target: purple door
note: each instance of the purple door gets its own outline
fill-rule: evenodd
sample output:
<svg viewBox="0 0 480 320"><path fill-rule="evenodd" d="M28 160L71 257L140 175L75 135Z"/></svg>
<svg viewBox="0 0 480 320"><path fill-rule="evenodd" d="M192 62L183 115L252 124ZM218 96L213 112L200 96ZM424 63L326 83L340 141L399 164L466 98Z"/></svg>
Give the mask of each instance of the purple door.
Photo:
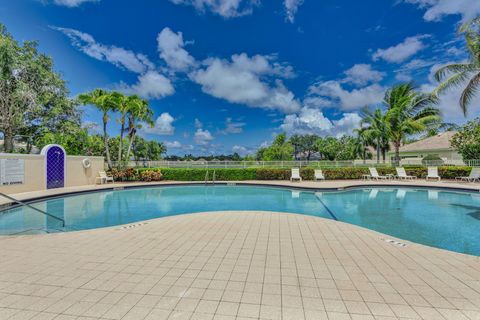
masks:
<svg viewBox="0 0 480 320"><path fill-rule="evenodd" d="M64 187L65 175L65 154L64 149L60 147L55 145L51 145L46 151L45 157L46 165L46 177L47 189L58 188Z"/></svg>

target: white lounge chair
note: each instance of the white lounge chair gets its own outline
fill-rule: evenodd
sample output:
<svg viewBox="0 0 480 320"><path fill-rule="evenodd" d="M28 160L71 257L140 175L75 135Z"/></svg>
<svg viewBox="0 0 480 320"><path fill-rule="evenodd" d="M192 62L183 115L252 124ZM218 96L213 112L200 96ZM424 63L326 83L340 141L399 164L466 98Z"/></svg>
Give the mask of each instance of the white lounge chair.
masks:
<svg viewBox="0 0 480 320"><path fill-rule="evenodd" d="M397 177L400 179L404 179L406 180L411 179L409 180L417 179L417 177L415 176L407 175L405 168L401 167L396 167Z"/></svg>
<svg viewBox="0 0 480 320"><path fill-rule="evenodd" d="M480 169L479 167L475 167L474 169L473 167L469 175L469 176L460 177L456 177L455 180L466 181L471 182L480 181Z"/></svg>
<svg viewBox="0 0 480 320"><path fill-rule="evenodd" d="M427 169L427 173L426 180L433 179L437 179L439 182L441 179L441 178L438 173L438 167L428 167Z"/></svg>
<svg viewBox="0 0 480 320"><path fill-rule="evenodd" d="M110 182L114 183L114 179L113 176L110 175L110 176L104 171L99 171L99 175L100 176L96 177L96 183L99 179L100 183L101 184L102 184Z"/></svg>
<svg viewBox="0 0 480 320"><path fill-rule="evenodd" d="M325 180L325 178L321 169L315 169L314 172L314 180L316 181L321 180Z"/></svg>
<svg viewBox="0 0 480 320"><path fill-rule="evenodd" d="M374 167L370 167L369 169L370 175L370 179L377 179L375 180L384 179L389 179L389 177L387 176L383 176L379 175L377 169Z"/></svg>
<svg viewBox="0 0 480 320"><path fill-rule="evenodd" d="M291 176L290 181L292 181L296 180L301 182L302 180L302 179L300 175L300 169L298 168L292 168L291 171Z"/></svg>

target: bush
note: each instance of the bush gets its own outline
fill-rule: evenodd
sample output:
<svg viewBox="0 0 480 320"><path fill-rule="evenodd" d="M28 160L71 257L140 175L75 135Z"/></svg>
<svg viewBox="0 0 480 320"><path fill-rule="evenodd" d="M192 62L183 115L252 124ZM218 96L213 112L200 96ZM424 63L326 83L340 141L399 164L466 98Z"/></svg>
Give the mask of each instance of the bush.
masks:
<svg viewBox="0 0 480 320"><path fill-rule="evenodd" d="M256 170L256 180L290 180L291 176L291 169L274 169L260 168ZM301 168L300 171L300 175L303 180L313 180L314 176L314 170L310 168Z"/></svg>
<svg viewBox="0 0 480 320"><path fill-rule="evenodd" d="M134 181L138 180L137 170L136 170L132 168L125 168L121 169L113 168L107 173L112 176L113 176L114 180L117 181Z"/></svg>
<svg viewBox="0 0 480 320"><path fill-rule="evenodd" d="M145 171L153 171L151 170L160 171L161 169L163 180L176 181L205 181L205 177L207 172L207 169L198 169L176 168L156 168L154 169L138 169L140 174ZM239 169L233 168L229 169L223 168L219 168L217 169L208 169L208 178L211 181L213 177L213 171L215 170L216 180L219 181L231 181L254 180L256 179L256 169L252 168Z"/></svg>
<svg viewBox="0 0 480 320"><path fill-rule="evenodd" d="M126 169L120 170L114 169L110 172L116 180L123 181L157 181L161 180L178 181L204 181L207 169L167 168L143 168L141 169ZM218 169L209 169L209 181L211 181L214 170L216 175L216 181L234 181L257 180L289 180L291 175L291 169L265 168L218 168ZM327 180L340 180L361 179L362 175L369 174L368 167L349 167L335 168L331 167L322 169L324 175ZM468 176L472 167L460 166L439 166L439 175L444 179L453 179L460 176ZM421 178L425 178L427 173L427 167L411 166L405 166L406 174ZM314 176L314 168L301 168L300 173L303 180L313 180ZM379 167L377 169L380 175L392 174L396 174L395 167Z"/></svg>
<svg viewBox="0 0 480 320"><path fill-rule="evenodd" d="M162 174L160 170L147 170L140 172L140 180L145 182L158 181L162 180Z"/></svg>

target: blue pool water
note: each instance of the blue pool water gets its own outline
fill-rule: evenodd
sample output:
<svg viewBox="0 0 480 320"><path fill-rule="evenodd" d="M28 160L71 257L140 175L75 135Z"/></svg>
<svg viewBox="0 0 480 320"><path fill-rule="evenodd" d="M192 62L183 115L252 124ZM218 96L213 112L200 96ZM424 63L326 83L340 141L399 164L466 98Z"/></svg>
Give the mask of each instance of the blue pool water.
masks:
<svg viewBox="0 0 480 320"><path fill-rule="evenodd" d="M422 244L468 254L480 255L480 193L473 193L406 188L366 188L337 191L319 192L255 186L236 186L219 185L215 186L180 186L126 189L82 194L32 203L33 206L65 220L66 227L62 228L61 223L53 218L47 217L28 207L16 207L0 212L0 234L48 232L88 229L125 224L155 218L194 212L239 210L258 210L304 214L342 221Z"/></svg>

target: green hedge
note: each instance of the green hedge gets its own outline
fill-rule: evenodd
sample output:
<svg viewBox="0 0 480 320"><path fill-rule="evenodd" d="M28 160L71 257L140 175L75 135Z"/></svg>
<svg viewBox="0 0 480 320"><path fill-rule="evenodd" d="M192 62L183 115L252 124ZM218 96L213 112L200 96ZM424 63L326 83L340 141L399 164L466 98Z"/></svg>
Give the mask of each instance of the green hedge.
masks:
<svg viewBox="0 0 480 320"><path fill-rule="evenodd" d="M197 169L175 168L157 168L153 169L145 168L136 170L139 172L150 170L160 170L163 176L163 180L178 181L204 181L206 175L207 169ZM256 179L256 169L249 168L243 169L235 169L237 168L226 169L220 168L222 169L215 169L216 180L221 181L231 181L254 180ZM209 170L209 179L212 180L213 171L212 169Z"/></svg>
<svg viewBox="0 0 480 320"><path fill-rule="evenodd" d="M204 181L207 169L167 168L143 168L141 169L135 169L115 170L114 175L117 180L139 181L151 176L153 174L142 174L142 172L149 171L161 171L161 180L176 181ZM219 168L215 169L216 181L268 180L290 180L291 169L255 168ZM322 170L326 179L332 180L361 179L362 175L370 173L367 167L346 167L344 168L330 168ZM472 167L460 166L443 166L439 168L439 175L445 179L453 179L460 176L468 176ZM423 167L405 166L406 174L421 178L425 178L427 173L427 168ZM313 180L314 176L314 168L301 168L300 173L303 180ZM377 169L380 175L391 174L396 174L395 167L381 167ZM213 169L209 169L209 179L212 180Z"/></svg>

